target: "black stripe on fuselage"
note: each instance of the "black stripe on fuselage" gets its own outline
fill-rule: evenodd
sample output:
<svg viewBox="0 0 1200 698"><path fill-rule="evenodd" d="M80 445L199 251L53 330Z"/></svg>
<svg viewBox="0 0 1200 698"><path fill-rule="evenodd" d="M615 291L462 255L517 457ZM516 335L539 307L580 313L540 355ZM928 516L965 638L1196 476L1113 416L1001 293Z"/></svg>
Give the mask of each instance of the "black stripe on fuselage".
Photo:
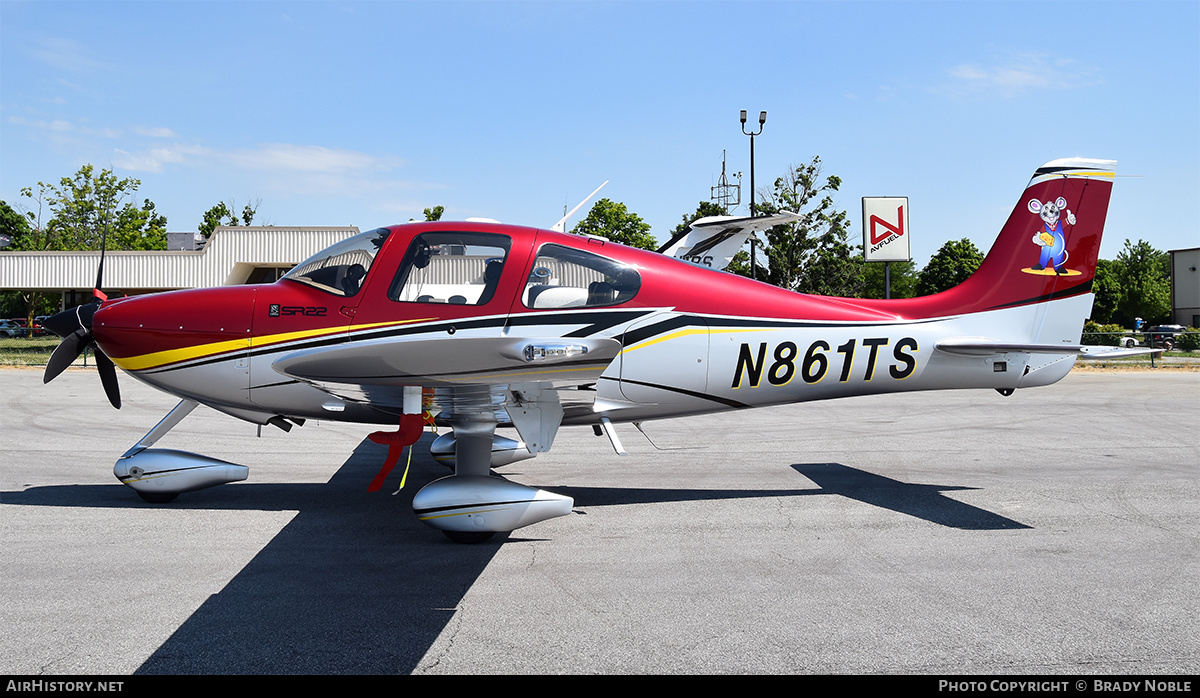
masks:
<svg viewBox="0 0 1200 698"><path fill-rule="evenodd" d="M738 401L713 395L671 386L623 378L619 379L605 376L601 376L601 380L608 380L635 385L677 393L700 399L712 401L737 409L751 408L752 406Z"/></svg>
<svg viewBox="0 0 1200 698"><path fill-rule="evenodd" d="M1057 291L1030 298L1024 299L989 307L987 310L996 310L1018 306L1035 304L1072 297L1090 292L1094 281L1090 280L1088 282Z"/></svg>

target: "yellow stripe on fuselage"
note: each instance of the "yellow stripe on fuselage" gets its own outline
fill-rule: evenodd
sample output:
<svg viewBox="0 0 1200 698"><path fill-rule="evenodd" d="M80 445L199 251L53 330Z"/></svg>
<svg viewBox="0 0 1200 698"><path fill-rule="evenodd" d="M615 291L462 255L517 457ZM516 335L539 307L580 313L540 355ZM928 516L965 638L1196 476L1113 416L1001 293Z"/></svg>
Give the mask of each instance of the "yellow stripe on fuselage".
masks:
<svg viewBox="0 0 1200 698"><path fill-rule="evenodd" d="M753 329L749 328L727 329L699 328L693 328L676 331L672 333L653 338L639 343L634 346L623 349L620 353L623 355L633 351L651 346L655 344L686 336L698 334L711 334L737 332L739 333L754 332L774 331L775 328L759 328Z"/></svg>
<svg viewBox="0 0 1200 698"><path fill-rule="evenodd" d="M127 371L136 371L162 367L166 365L261 347L301 340L349 333L351 329L357 330L366 330L389 326L396 326L433 320L438 318L423 318L394 322L383 322L360 325L352 325L330 327L221 341L202 344L122 358L110 357L115 364Z"/></svg>

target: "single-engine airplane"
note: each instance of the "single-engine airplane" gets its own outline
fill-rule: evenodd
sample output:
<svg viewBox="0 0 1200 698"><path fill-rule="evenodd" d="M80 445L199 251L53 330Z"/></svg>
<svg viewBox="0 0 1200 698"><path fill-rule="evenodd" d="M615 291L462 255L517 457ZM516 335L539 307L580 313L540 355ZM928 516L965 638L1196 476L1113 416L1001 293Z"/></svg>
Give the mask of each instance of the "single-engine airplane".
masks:
<svg viewBox="0 0 1200 698"><path fill-rule="evenodd" d="M453 466L453 474L426 485L412 501L417 518L460 542L476 541L572 511L572 499L502 479L491 468L550 450L560 426L590 426L623 452L613 424L864 394L987 387L1007 396L1017 389L1052 384L1066 375L1077 357L1099 348L1080 346L1082 324L1092 311L1092 285L1116 162L1067 158L1038 168L980 268L961 285L936 295L900 300L871 300L803 295L720 271L750 231L793 220L797 217L703 219L657 254L592 237L480 221L411 223L363 232L316 254L274 284L201 289L109 300L97 289L96 301L55 315L46 325L65 338L46 368L45 381L55 378L87 345L95 346L100 374L110 400L119 407L115 368L183 400L115 464L114 474L148 501L168 501L180 493L247 478L247 467L187 452L151 447L199 403L252 423L289 429L309 418L398 426L370 437L389 446L388 462L370 489L377 489L403 447L417 441L428 422L452 428L433 442L434 458ZM520 441L496 435L497 426L515 426Z"/></svg>

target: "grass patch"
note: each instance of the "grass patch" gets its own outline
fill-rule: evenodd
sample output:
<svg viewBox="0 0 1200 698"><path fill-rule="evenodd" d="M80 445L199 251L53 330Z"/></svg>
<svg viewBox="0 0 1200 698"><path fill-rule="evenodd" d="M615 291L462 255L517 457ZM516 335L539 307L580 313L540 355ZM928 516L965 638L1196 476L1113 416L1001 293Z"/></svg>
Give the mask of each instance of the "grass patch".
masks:
<svg viewBox="0 0 1200 698"><path fill-rule="evenodd" d="M1077 360L1072 371L1088 372L1107 371L1160 370L1200 372L1200 361L1187 361L1189 357L1194 359L1196 355L1183 352L1171 352L1162 358L1156 358L1153 362L1147 357L1142 356L1119 359L1093 360Z"/></svg>
<svg viewBox="0 0 1200 698"><path fill-rule="evenodd" d="M23 338L6 338L0 339L0 365L45 365L61 339L55 336L47 337Z"/></svg>

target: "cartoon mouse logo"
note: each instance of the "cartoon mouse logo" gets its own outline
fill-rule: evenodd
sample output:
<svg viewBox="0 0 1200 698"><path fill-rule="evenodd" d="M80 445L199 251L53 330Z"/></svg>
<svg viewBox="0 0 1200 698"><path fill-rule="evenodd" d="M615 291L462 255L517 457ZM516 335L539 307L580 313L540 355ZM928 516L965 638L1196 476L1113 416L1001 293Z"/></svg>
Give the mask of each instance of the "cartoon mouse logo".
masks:
<svg viewBox="0 0 1200 698"><path fill-rule="evenodd" d="M1028 207L1031 212L1039 215L1044 224L1044 229L1033 236L1032 241L1042 247L1039 263L1032 268L1036 271L1053 267L1056 273L1061 274L1068 273L1064 266L1068 257L1065 247L1065 238L1060 214L1065 208L1067 224L1074 225L1077 218L1067 207L1067 201L1062 197L1044 203L1032 198L1028 203Z"/></svg>

